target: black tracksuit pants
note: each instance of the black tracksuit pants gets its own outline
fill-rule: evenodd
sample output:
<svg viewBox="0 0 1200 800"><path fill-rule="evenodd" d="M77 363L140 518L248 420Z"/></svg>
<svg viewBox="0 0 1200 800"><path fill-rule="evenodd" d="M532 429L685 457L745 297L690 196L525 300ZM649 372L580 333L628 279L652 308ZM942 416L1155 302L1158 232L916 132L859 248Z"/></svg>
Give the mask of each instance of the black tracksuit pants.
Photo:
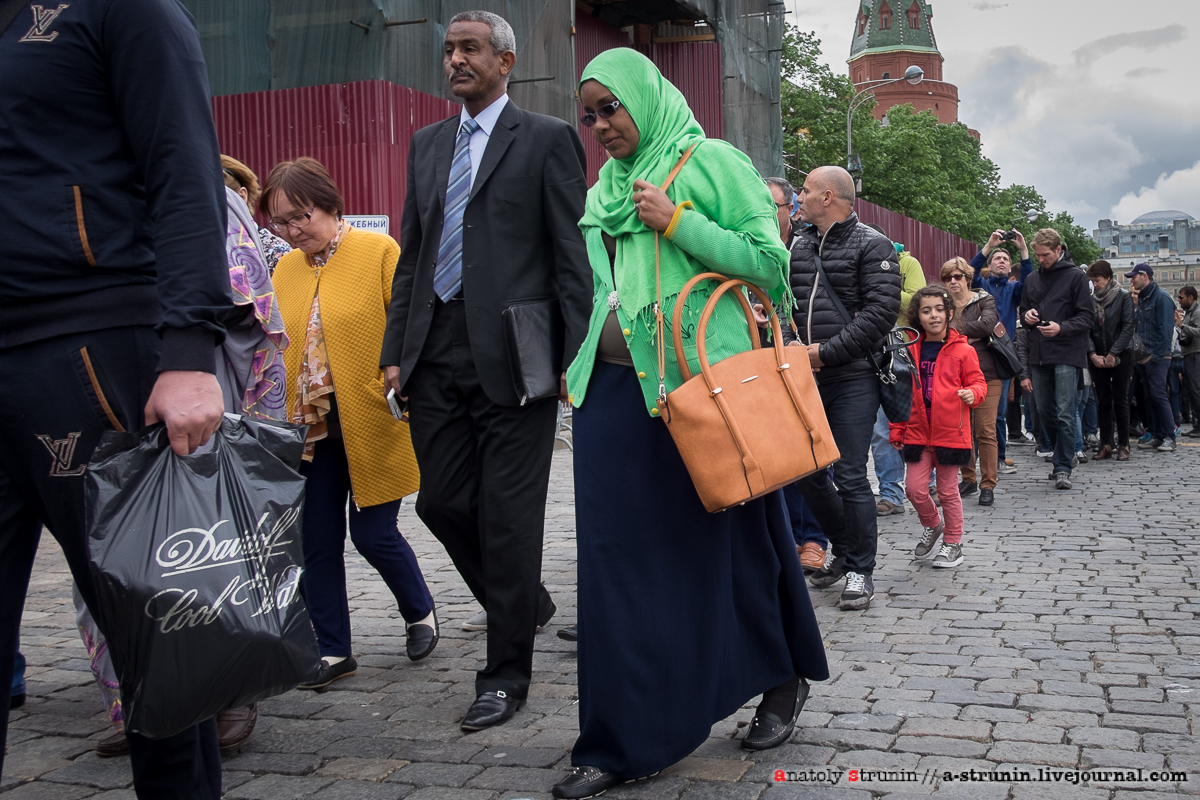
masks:
<svg viewBox="0 0 1200 800"><path fill-rule="evenodd" d="M0 644L1 703L0 760L1 768L8 721L8 696L21 615L42 525L58 540L84 601L94 610L94 586L89 572L84 514L84 469L103 432L117 428L135 430L143 425L143 410L155 381L160 348L158 336L148 327L125 327L58 337L0 351ZM218 800L221 793L221 765L215 723L211 720L170 738L154 740L135 734L129 734L135 789L140 800ZM29 705L28 714L38 714L36 703Z"/></svg>

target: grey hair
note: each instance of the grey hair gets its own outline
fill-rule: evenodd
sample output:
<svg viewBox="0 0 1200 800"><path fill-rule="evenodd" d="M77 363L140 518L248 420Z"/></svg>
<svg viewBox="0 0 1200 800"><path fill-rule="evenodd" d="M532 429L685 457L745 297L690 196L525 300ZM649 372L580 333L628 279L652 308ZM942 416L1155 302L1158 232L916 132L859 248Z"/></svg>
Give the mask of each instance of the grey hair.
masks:
<svg viewBox="0 0 1200 800"><path fill-rule="evenodd" d="M459 22L480 22L488 25L491 29L490 44L493 50L494 54L498 55L506 51L516 52L516 42L515 35L511 26L503 17L487 11L479 10L472 10L459 13L451 18L450 25Z"/></svg>
<svg viewBox="0 0 1200 800"><path fill-rule="evenodd" d="M786 200L791 203L795 194L795 190L792 184L784 178L778 177L768 177L763 180L766 184L775 186L780 188Z"/></svg>

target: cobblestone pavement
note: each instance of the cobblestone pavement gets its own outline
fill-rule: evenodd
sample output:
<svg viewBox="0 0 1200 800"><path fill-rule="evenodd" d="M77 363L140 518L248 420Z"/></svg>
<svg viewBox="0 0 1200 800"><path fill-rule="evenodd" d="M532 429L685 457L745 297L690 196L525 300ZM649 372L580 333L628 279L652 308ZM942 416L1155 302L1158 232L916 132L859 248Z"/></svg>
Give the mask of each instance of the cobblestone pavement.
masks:
<svg viewBox="0 0 1200 800"><path fill-rule="evenodd" d="M954 570L935 571L910 561L919 526L914 513L882 519L875 602L867 613L837 611L835 590L813 593L833 676L815 687L791 742L773 751L748 755L735 740L751 717L754 701L716 726L702 748L655 779L611 790L610 798L771 800L970 795L979 798L1129 800L1134 792L1155 791L1154 798L1200 794L1200 534L1200 446L1189 443L1174 454L1135 452L1130 463L1090 463L1076 470L1076 489L1056 492L1030 447L1010 447L1021 472L1002 478L993 509L967 502L966 563ZM405 504L402 519L439 603L443 639L433 656L417 665L404 658L403 625L381 581L356 554L348 559L358 675L323 694L296 691L262 703L258 730L242 750L224 761L226 796L231 799L496 800L545 798L565 770L577 728L574 647L553 634L575 618L571 453L557 451L547 516L544 576L560 610L538 642L530 704L504 727L464 736L456 724L473 698L473 673L484 656L484 634L461 632L460 623L479 610L443 552ZM128 759L98 760L91 748L109 731L73 621L69 582L61 553L48 535L42 542L24 619L22 647L29 660L29 703L12 714L1 792L4 800L125 800L133 797ZM1143 782L925 784L926 771L994 770L1002 765L1044 770L1142 769ZM853 769L915 770L918 782L833 780L828 773ZM825 771L824 780L779 783L776 770ZM1186 781L1149 782L1152 770L1186 771Z"/></svg>

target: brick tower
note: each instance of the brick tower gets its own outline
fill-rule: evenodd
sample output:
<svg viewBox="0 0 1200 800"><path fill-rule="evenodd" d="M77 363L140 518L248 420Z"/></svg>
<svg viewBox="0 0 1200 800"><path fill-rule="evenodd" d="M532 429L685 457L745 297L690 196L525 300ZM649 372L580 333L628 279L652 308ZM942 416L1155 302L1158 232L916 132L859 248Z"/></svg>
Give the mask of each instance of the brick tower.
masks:
<svg viewBox="0 0 1200 800"><path fill-rule="evenodd" d="M916 65L924 69L924 80L915 86L903 81L874 89L877 103L873 113L879 120L893 106L911 103L917 111L932 110L941 123L958 123L958 87L942 80L943 57L938 49L932 26L932 7L924 0L859 0L849 63L850 76L858 91L869 81L901 77L909 65Z"/></svg>

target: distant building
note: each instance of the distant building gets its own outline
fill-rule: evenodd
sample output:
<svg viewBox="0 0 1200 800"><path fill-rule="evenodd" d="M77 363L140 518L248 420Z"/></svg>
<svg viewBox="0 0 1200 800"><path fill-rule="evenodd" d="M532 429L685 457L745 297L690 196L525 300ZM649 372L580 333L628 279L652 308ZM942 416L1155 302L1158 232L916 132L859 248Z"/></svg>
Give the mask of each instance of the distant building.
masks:
<svg viewBox="0 0 1200 800"><path fill-rule="evenodd" d="M915 86L903 81L873 89L877 104L873 112L878 120L893 106L911 103L917 112L931 110L942 124L958 123L958 90L956 86L943 80L943 57L938 48L932 25L933 12L930 3L920 0L859 0L850 56L848 60L851 79L857 91L863 89L868 82L901 77L909 66L916 65L924 70L924 80ZM978 140L978 131L970 130L971 134Z"/></svg>
<svg viewBox="0 0 1200 800"><path fill-rule="evenodd" d="M1161 210L1144 214L1125 226L1116 221L1105 219L1099 221L1098 228L1093 231L1092 238L1104 251L1104 258L1112 264L1115 272L1124 272L1138 263L1147 263L1154 268L1156 280L1173 295L1182 285L1196 285L1200 280L1200 224L1189 214L1174 210Z"/></svg>

